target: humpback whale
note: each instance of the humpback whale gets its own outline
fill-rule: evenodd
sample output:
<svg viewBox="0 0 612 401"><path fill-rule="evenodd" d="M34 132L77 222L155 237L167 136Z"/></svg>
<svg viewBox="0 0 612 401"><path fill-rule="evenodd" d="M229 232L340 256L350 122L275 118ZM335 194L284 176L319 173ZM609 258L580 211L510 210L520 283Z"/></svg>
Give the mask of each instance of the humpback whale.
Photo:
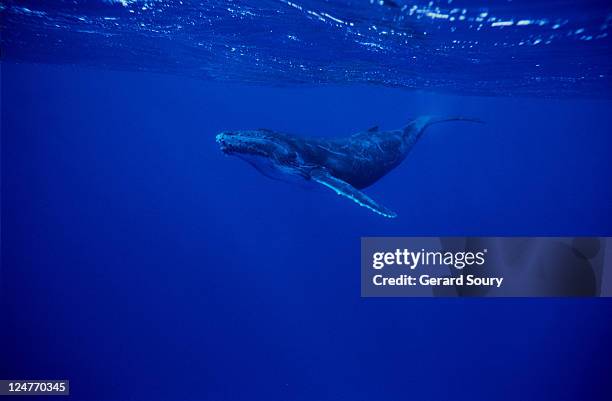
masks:
<svg viewBox="0 0 612 401"><path fill-rule="evenodd" d="M431 124L448 121L460 121L481 122L481 120L459 116L423 116L410 121L404 128L387 131L382 131L376 126L347 137L335 138L307 138L265 129L233 131L225 131L218 134L216 140L222 152L242 158L263 174L272 178L284 180L290 179L304 180L317 183L384 217L395 218L397 214L372 199L361 190L371 185L396 167L402 162L426 129Z"/></svg>

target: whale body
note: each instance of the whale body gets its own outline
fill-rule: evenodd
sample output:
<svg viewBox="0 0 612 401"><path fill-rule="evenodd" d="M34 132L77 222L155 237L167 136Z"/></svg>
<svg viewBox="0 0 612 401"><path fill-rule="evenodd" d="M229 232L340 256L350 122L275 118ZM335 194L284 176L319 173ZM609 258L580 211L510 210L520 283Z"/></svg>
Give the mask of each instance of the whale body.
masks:
<svg viewBox="0 0 612 401"><path fill-rule="evenodd" d="M237 156L245 160L266 176L280 180L294 179L310 181L320 184L384 217L395 218L397 214L368 197L361 189L368 187L399 165L405 158L428 126L435 123L449 121L459 121L482 122L477 119L458 116L441 117L435 116L425 116L414 119L402 129L382 131L376 126L350 136L339 138L308 138L264 129L233 131L224 131L216 136L216 141L224 153Z"/></svg>

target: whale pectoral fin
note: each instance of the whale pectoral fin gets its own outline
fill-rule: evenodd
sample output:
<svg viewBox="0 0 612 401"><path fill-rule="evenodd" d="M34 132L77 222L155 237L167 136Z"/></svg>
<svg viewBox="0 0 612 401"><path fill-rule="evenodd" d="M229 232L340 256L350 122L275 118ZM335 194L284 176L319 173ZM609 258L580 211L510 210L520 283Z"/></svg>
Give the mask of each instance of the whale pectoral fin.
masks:
<svg viewBox="0 0 612 401"><path fill-rule="evenodd" d="M398 215L379 204L365 194L346 182L333 176L326 171L322 170L314 170L311 174L311 178L315 181L335 191L339 195L349 198L361 206L365 207L376 213L388 218L394 218Z"/></svg>

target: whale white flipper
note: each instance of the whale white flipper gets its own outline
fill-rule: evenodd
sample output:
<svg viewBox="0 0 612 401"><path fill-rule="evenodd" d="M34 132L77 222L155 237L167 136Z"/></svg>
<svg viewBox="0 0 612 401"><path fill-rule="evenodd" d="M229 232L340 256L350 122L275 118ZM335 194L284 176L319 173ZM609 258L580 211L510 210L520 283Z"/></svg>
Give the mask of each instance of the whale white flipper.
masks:
<svg viewBox="0 0 612 401"><path fill-rule="evenodd" d="M346 182L333 176L326 171L321 169L316 169L311 172L311 178L315 181L335 191L339 195L349 198L361 206L365 207L376 213L388 218L393 218L398 217L396 213L379 204L365 194Z"/></svg>

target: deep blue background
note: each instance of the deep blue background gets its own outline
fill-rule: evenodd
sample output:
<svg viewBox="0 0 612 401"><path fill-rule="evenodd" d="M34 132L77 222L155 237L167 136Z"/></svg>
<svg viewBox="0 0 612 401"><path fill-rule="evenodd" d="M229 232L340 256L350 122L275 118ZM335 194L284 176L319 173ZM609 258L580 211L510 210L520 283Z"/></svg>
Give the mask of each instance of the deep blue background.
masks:
<svg viewBox="0 0 612 401"><path fill-rule="evenodd" d="M605 399L610 390L610 301L597 299L361 299L359 293L359 237L369 235L612 235L611 101L514 99L446 96L377 87L262 88L213 83L161 75L7 63L2 64L2 346L0 376L7 378L69 378L74 400L264 400ZM429 113L471 115L486 120L486 125L450 123L432 126L404 163L366 192L400 215L396 220L384 219L326 190L315 191L269 180L238 159L225 157L214 144L214 135L223 129L268 128L309 135L345 135L379 123L384 129L402 126L413 116Z"/></svg>

